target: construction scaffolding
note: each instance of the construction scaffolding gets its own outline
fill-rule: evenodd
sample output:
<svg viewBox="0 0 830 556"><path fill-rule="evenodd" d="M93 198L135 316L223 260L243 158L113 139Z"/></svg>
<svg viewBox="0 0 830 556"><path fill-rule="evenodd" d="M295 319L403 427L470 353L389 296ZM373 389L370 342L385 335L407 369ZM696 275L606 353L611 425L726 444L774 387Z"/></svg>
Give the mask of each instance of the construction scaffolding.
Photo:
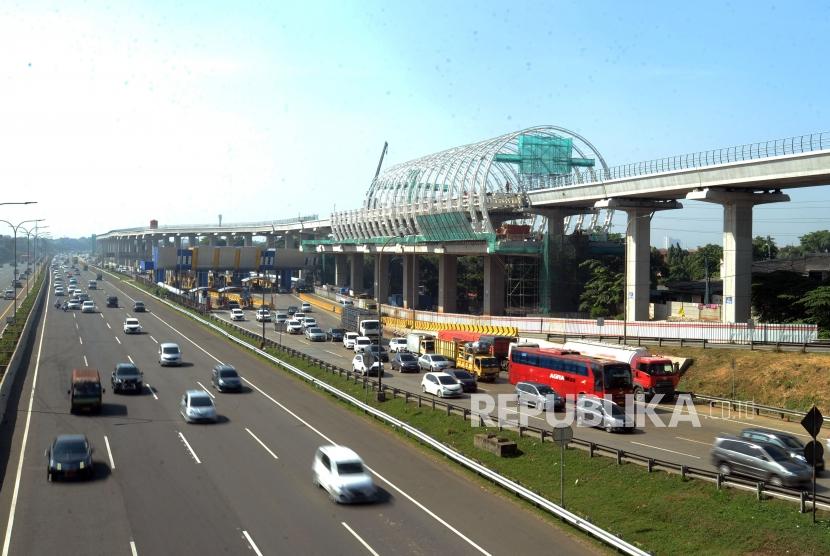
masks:
<svg viewBox="0 0 830 556"><path fill-rule="evenodd" d="M507 291L505 310L507 315L522 316L539 313L539 287L540 283L539 276L540 259L536 257L509 256L505 259L505 279Z"/></svg>

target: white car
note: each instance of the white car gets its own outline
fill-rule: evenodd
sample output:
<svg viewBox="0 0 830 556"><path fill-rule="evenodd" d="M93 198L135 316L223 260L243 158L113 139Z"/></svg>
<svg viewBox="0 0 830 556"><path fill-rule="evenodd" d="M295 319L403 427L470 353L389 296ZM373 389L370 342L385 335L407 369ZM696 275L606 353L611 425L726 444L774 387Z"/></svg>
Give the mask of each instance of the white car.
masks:
<svg viewBox="0 0 830 556"><path fill-rule="evenodd" d="M353 350L355 341L359 336L359 334L352 332L346 332L343 336L343 344L345 348L349 350Z"/></svg>
<svg viewBox="0 0 830 556"><path fill-rule="evenodd" d="M274 316L274 322L278 324L282 324L286 323L289 318L288 314L284 312L276 312Z"/></svg>
<svg viewBox="0 0 830 556"><path fill-rule="evenodd" d="M256 311L256 322L271 322L271 315L269 309L261 308Z"/></svg>
<svg viewBox="0 0 830 556"><path fill-rule="evenodd" d="M367 357L363 354L356 354L352 360L353 372L359 374L367 376L378 376L380 369L380 362L376 361L372 362L371 366L367 368Z"/></svg>
<svg viewBox="0 0 830 556"><path fill-rule="evenodd" d="M96 308L94 302L90 300L86 300L85 302L84 300L81 309L82 313L94 313Z"/></svg>
<svg viewBox="0 0 830 556"><path fill-rule="evenodd" d="M54 291L55 296L64 296L64 291L62 287L56 287Z"/></svg>
<svg viewBox="0 0 830 556"><path fill-rule="evenodd" d="M462 384L453 376L444 372L430 372L425 374L422 380L421 385L423 392L432 394L442 398L447 397L457 397L462 395Z"/></svg>
<svg viewBox="0 0 830 556"><path fill-rule="evenodd" d="M141 333L142 328L137 318L126 318L123 324L123 331L128 334L135 333Z"/></svg>
<svg viewBox="0 0 830 556"><path fill-rule="evenodd" d="M303 302L301 305L301 311L305 313L309 313L312 312L312 307L310 303L308 302Z"/></svg>
<svg viewBox="0 0 830 556"><path fill-rule="evenodd" d="M370 475L365 469L361 458L352 450L343 446L328 445L318 448L315 454L312 466L312 475L314 484L326 490L331 500L337 503L366 502L374 500L377 495L377 490Z"/></svg>
<svg viewBox="0 0 830 556"><path fill-rule="evenodd" d="M239 308L235 308L230 310L230 317L232 321L242 321L246 318L245 317L243 310Z"/></svg>
<svg viewBox="0 0 830 556"><path fill-rule="evenodd" d="M305 317L302 322L303 326L305 329L317 327L318 326L316 320L316 319L309 317Z"/></svg>
<svg viewBox="0 0 830 556"><path fill-rule="evenodd" d="M287 321L286 328L286 332L290 334L299 334L303 333L303 327L300 321L296 319L291 319Z"/></svg>
<svg viewBox="0 0 830 556"><path fill-rule="evenodd" d="M354 341L353 350L355 353L359 353L363 352L366 347L372 344L371 339L365 336L357 336Z"/></svg>
<svg viewBox="0 0 830 556"><path fill-rule="evenodd" d="M394 353L399 352L404 352L408 351L406 338L394 338L389 341L389 351Z"/></svg>

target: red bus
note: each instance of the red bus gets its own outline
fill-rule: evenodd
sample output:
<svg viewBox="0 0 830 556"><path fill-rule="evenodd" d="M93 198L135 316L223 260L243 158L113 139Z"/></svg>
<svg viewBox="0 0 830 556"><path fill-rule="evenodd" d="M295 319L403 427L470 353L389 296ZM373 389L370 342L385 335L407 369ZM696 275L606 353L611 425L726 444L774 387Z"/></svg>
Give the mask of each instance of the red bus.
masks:
<svg viewBox="0 0 830 556"><path fill-rule="evenodd" d="M548 385L562 396L592 395L602 397L608 394L616 404L623 406L625 402L625 395L633 393L632 375L630 366L625 363L594 358L583 355L576 351L546 348L517 347L512 350L509 366L509 380L512 385L522 381L537 382Z"/></svg>

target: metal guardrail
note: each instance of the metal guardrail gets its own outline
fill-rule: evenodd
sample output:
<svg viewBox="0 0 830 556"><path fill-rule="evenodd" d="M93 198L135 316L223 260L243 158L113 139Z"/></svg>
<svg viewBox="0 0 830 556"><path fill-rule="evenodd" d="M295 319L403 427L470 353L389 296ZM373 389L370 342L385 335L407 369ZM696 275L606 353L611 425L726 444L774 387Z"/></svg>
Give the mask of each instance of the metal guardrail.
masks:
<svg viewBox="0 0 830 556"><path fill-rule="evenodd" d="M449 447L416 428L369 405L325 382L227 332L221 327L205 319L195 316L165 299L155 297L161 302L173 309L211 328L228 339L254 352L304 379L338 398L355 406L367 413L403 431L459 464L484 477L589 534L625 554L644 556L648 553L610 533L525 487L495 472ZM257 339L259 335L210 315L210 319L219 321L225 326L231 326L247 336ZM316 360L317 364L322 363L330 369L353 375L350 371ZM293 349L287 349L308 360L314 359ZM404 392L399 389L394 389L396 396ZM272 340L265 340L272 345L278 345ZM422 396L417 396L420 404ZM413 396L406 392L404 395Z"/></svg>
<svg viewBox="0 0 830 556"><path fill-rule="evenodd" d="M810 152L830 149L830 133L822 132L788 138L742 145L669 157L612 167L607 170L588 170L557 177L543 187L562 187L587 184L618 179L642 176L659 173L706 167L723 164Z"/></svg>
<svg viewBox="0 0 830 556"><path fill-rule="evenodd" d="M756 415L763 413L776 415L783 419L785 417L793 417L801 419L806 415L807 412L758 404L753 401L744 401L705 395L693 394L693 399L706 402L713 406L718 404L728 406L731 411L749 413ZM823 417L824 424L830 424L830 417Z"/></svg>

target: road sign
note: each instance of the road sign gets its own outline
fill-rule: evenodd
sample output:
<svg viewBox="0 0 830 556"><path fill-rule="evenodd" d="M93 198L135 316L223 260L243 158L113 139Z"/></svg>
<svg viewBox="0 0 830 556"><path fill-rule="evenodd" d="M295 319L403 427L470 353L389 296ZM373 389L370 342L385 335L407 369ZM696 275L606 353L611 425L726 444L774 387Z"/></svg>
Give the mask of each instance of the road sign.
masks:
<svg viewBox="0 0 830 556"><path fill-rule="evenodd" d="M566 444L573 439L573 430L571 426L565 425L554 427L553 432L553 439L561 445L565 445Z"/></svg>
<svg viewBox="0 0 830 556"><path fill-rule="evenodd" d="M821 443L817 441L811 441L804 447L804 454L807 461L810 465L814 465L822 459L824 449Z"/></svg>
<svg viewBox="0 0 830 556"><path fill-rule="evenodd" d="M805 430L809 433L811 437L816 438L821 430L823 423L823 416L816 406L813 406L801 421L801 423Z"/></svg>

